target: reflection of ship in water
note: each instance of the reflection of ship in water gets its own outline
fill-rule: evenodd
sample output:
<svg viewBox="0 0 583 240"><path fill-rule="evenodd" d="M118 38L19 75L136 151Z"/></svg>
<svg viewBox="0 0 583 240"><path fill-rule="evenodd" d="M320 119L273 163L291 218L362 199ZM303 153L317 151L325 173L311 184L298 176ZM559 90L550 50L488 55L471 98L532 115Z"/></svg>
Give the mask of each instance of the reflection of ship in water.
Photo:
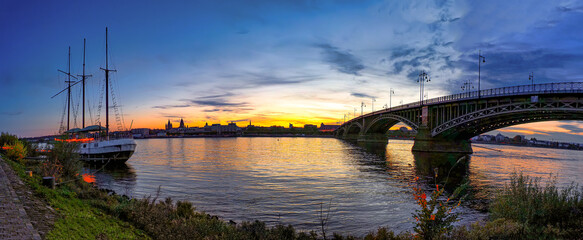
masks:
<svg viewBox="0 0 583 240"><path fill-rule="evenodd" d="M132 196L136 185L136 179L137 175L135 170L131 166L126 163L122 164L108 165L102 165L86 164L84 167L84 180L86 177L90 180L93 179L94 183L100 188L112 190L118 194Z"/></svg>

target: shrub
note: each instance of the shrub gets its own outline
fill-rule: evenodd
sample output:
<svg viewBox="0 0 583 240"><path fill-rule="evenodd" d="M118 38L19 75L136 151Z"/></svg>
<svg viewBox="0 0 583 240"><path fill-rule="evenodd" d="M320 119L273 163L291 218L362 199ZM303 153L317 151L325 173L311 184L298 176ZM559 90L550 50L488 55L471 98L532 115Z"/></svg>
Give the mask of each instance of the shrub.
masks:
<svg viewBox="0 0 583 240"><path fill-rule="evenodd" d="M14 145L18 140L17 136L15 135L10 135L12 134L2 132L0 135L0 146L6 146ZM0 150L0 154L2 151L3 150Z"/></svg>
<svg viewBox="0 0 583 240"><path fill-rule="evenodd" d="M54 144L53 150L48 154L48 157L46 163L47 164L46 168L51 170L55 174L65 179L71 179L78 178L81 172L82 168L82 164L79 159L79 155L77 151L78 147L76 143L68 142L63 142L59 141Z"/></svg>
<svg viewBox="0 0 583 240"><path fill-rule="evenodd" d="M572 184L563 190L559 190L556 185L556 177L551 176L545 187L540 185L540 178L531 178L522 174L512 173L510 184L505 186L503 190L498 194L490 206L491 216L494 219L507 219L522 224L523 228L523 233L529 236L546 236L552 238L579 238L583 233L583 191L579 190L576 185Z"/></svg>
<svg viewBox="0 0 583 240"><path fill-rule="evenodd" d="M444 188L440 189L438 184L435 184L436 188L432 193L428 201L426 194L419 185L414 187L414 196L417 203L421 208L420 210L416 210L413 215L416 221L416 225L413 230L417 233L417 236L423 239L435 239L443 237L446 234L454 229L452 224L458 220L458 213L451 212L460 205L461 199L455 204L451 206L450 200L456 197L453 195L449 197L444 201L440 199L444 192ZM416 176L415 181L417 182L419 178Z"/></svg>
<svg viewBox="0 0 583 240"><path fill-rule="evenodd" d="M10 159L14 161L21 161L26 156L27 150L23 143L21 141L17 140L15 142L9 145L7 144L4 145L5 155L8 159Z"/></svg>

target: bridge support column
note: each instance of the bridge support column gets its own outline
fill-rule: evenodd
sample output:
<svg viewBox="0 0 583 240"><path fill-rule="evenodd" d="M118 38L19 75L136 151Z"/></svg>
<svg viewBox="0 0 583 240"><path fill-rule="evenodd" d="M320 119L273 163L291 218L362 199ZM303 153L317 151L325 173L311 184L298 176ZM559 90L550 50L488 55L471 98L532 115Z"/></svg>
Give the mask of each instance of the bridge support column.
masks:
<svg viewBox="0 0 583 240"><path fill-rule="evenodd" d="M467 140L456 140L437 138L433 138L431 135L431 130L427 127L423 126L418 129L418 131L411 151L420 152L433 152L456 153L474 153L471 147L471 143Z"/></svg>
<svg viewBox="0 0 583 240"><path fill-rule="evenodd" d="M386 135L382 134L367 134L365 135L359 135L358 139L357 140L357 145L361 146L370 151L377 153L385 153L388 142L388 138Z"/></svg>

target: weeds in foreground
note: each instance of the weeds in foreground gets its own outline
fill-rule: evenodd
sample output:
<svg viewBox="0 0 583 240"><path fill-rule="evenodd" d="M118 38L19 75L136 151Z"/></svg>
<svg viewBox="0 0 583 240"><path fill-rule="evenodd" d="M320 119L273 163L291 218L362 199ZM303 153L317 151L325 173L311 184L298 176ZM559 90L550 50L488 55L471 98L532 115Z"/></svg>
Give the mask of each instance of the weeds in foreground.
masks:
<svg viewBox="0 0 583 240"><path fill-rule="evenodd" d="M583 189L579 190L577 185L572 184L568 187L560 191L557 186L556 176L551 176L544 188L540 183L540 178L531 178L520 173L512 173L510 184L505 186L492 203L490 207L491 216L493 220L504 219L513 221L521 225L521 233L527 236L545 236L553 238L580 238L583 234Z"/></svg>
<svg viewBox="0 0 583 240"><path fill-rule="evenodd" d="M458 220L458 213L451 212L461 204L461 199L458 200L457 204L451 205L450 200L454 198L453 194L444 201L441 199L444 193L444 188L440 189L438 184L435 184L436 188L432 193L428 201L425 191L418 185L413 187L415 200L421 208L420 210L416 210L413 215L416 221L416 225L414 230L418 237L424 239L437 239L452 231L454 227L452 224ZM417 182L419 178L417 176L415 180Z"/></svg>

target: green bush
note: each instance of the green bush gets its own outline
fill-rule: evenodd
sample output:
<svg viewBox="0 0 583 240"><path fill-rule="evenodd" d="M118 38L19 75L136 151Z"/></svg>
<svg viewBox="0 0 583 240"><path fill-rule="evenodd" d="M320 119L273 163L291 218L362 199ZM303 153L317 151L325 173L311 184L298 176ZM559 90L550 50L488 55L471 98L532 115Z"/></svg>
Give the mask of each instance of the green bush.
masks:
<svg viewBox="0 0 583 240"><path fill-rule="evenodd" d="M14 145L18 140L18 138L16 135L12 135L8 133L2 132L0 135L0 146L10 145ZM0 152L1 153L3 153L1 149Z"/></svg>
<svg viewBox="0 0 583 240"><path fill-rule="evenodd" d="M556 177L551 177L545 187L540 185L540 178L531 178L522 174L513 173L511 177L511 181L497 196L490 206L490 210L492 219L505 219L515 221L522 226L521 232L527 236L545 236L551 238L578 238L583 235L583 192L573 184L563 190L559 190L556 185Z"/></svg>
<svg viewBox="0 0 583 240"><path fill-rule="evenodd" d="M26 155L27 154L27 150L26 148L22 142L18 140L15 141L15 142L9 145L10 144L5 144L3 149L5 150L5 156L9 159L15 161L22 161Z"/></svg>
<svg viewBox="0 0 583 240"><path fill-rule="evenodd" d="M82 164L79 159L79 155L77 151L78 147L76 143L70 142L61 141L57 141L54 145L52 150L48 155L47 161L45 163L45 168L50 170L44 173L49 174L54 174L52 175L44 175L47 176L53 176L57 178L60 177L64 180L74 179L78 178L82 170Z"/></svg>

